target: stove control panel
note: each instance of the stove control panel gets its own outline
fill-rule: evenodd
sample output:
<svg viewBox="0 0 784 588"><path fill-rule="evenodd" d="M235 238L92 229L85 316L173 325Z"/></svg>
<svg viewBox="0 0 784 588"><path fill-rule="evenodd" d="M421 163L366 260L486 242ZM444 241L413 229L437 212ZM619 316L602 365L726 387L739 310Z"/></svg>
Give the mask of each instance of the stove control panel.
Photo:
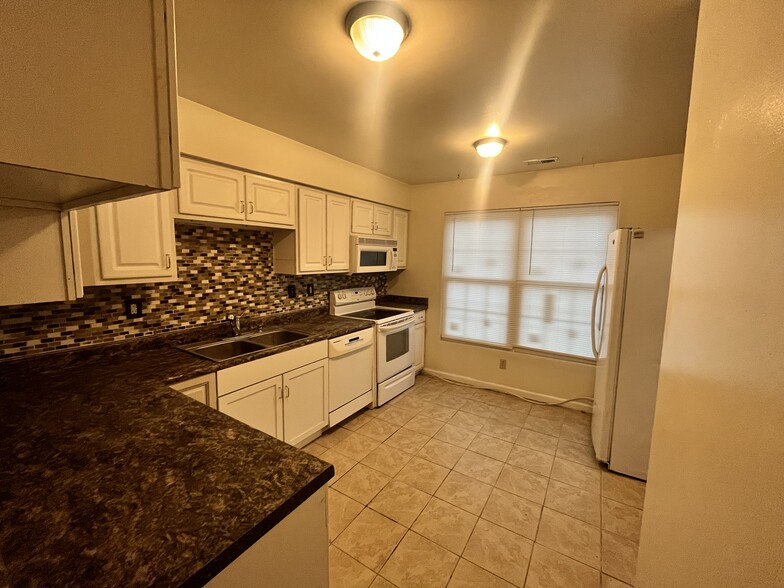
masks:
<svg viewBox="0 0 784 588"><path fill-rule="evenodd" d="M376 292L374 287L361 287L359 288L335 290L330 293L330 302L331 306L339 306L356 303L372 301L376 299Z"/></svg>

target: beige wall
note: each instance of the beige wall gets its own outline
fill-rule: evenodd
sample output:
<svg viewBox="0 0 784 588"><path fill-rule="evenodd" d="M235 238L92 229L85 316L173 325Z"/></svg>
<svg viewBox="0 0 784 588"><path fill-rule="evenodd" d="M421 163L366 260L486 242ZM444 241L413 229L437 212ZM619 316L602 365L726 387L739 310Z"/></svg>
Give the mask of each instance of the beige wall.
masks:
<svg viewBox="0 0 784 588"><path fill-rule="evenodd" d="M784 587L784 34L784 13L781 0L761 0L752 4L725 0L703 0L701 4L674 260L636 585L646 587Z"/></svg>
<svg viewBox="0 0 784 588"><path fill-rule="evenodd" d="M426 368L472 378L517 390L522 390L561 399L593 395L594 366L588 364L542 357L527 353L502 351L471 345L440 340L440 311L442 240L444 211L611 201L620 201L620 226L641 226L647 228L675 227L682 160L680 154L660 157L490 177L489 181L469 180L412 186L409 251L409 267L389 283L391 293L428 297L430 301L427 321ZM500 358L507 358L507 369L503 371L498 368Z"/></svg>
<svg viewBox="0 0 784 588"><path fill-rule="evenodd" d="M406 209L410 207L410 187L406 184L285 137L240 120L187 99L179 97L179 118L180 148L183 154L193 155L336 192L363 198Z"/></svg>

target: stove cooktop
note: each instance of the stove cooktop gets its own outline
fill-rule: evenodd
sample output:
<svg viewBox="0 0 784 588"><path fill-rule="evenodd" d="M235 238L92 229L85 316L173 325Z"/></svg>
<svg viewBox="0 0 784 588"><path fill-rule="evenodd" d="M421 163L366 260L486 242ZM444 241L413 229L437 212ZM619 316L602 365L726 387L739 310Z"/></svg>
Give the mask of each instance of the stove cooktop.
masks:
<svg viewBox="0 0 784 588"><path fill-rule="evenodd" d="M373 308L344 315L343 316L354 318L377 320L384 320L396 316L406 314L407 310L401 309Z"/></svg>

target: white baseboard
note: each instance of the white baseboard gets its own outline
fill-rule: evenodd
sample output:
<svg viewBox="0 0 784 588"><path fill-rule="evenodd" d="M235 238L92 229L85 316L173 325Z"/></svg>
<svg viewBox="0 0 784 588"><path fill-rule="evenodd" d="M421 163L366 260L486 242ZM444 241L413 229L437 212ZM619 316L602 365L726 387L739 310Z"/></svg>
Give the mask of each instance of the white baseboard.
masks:
<svg viewBox="0 0 784 588"><path fill-rule="evenodd" d="M459 382L510 394L525 400L532 400L541 402L554 403L561 402L565 399L554 396L533 392L526 390L484 381L456 374L449 373L431 369L427 367L423 369L423 373ZM575 410L588 413L592 413L592 404L587 401L582 400L566 402L562 406Z"/></svg>

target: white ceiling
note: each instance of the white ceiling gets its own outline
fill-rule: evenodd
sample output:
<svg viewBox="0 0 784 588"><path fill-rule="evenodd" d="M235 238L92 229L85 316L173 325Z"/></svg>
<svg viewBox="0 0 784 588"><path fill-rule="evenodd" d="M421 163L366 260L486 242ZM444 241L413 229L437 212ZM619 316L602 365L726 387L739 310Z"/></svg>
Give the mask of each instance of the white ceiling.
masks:
<svg viewBox="0 0 784 588"><path fill-rule="evenodd" d="M415 184L478 176L482 161L470 146L495 121L509 144L493 165L496 174L528 170L527 159L558 155L560 167L683 152L698 9L697 0L400 0L412 20L412 31L396 56L384 64L367 61L355 51L342 25L353 0L176 0L179 94L225 113L403 181Z"/></svg>

